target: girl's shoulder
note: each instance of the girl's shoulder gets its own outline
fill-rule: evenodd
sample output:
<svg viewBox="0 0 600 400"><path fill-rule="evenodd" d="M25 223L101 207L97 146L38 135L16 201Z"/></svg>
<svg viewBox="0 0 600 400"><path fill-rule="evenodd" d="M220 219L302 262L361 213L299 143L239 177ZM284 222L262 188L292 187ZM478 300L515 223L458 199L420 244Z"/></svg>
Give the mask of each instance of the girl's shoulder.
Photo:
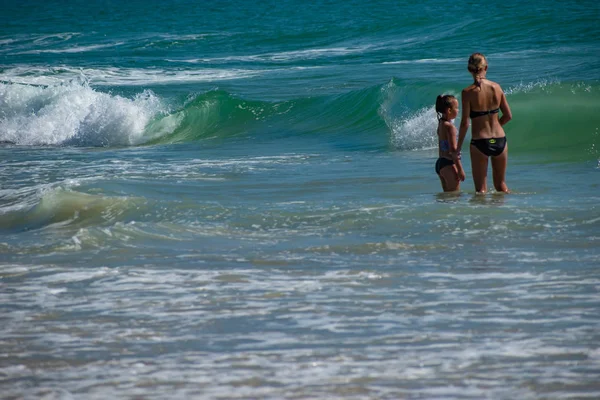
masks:
<svg viewBox="0 0 600 400"><path fill-rule="evenodd" d="M444 120L440 120L439 127L438 131L442 130L445 132L455 128L455 127L451 121Z"/></svg>

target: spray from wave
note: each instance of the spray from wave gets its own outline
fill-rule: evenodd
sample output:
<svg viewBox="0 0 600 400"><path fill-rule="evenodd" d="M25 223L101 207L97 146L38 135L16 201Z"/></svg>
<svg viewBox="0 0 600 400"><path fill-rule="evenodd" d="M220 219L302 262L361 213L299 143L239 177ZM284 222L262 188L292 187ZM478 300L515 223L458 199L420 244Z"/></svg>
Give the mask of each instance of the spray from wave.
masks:
<svg viewBox="0 0 600 400"><path fill-rule="evenodd" d="M418 150L434 148L437 144L436 132L437 124L437 118L434 106L432 101L430 106L421 106L416 109L408 105L412 102L408 98L415 95L405 93L404 88L400 87L394 79L387 84L381 87L382 98L379 110L379 114L386 124L390 133L390 140L393 147L400 150Z"/></svg>
<svg viewBox="0 0 600 400"><path fill-rule="evenodd" d="M14 143L20 145L62 145L85 146L130 146L144 143L156 137L170 133L177 126L177 121L166 119L160 124L154 124L151 133L145 128L157 118L165 115L168 111L157 96L150 91L144 91L131 99L97 91L84 82L72 81L64 84L49 86L39 86L5 83L0 83L0 141Z"/></svg>

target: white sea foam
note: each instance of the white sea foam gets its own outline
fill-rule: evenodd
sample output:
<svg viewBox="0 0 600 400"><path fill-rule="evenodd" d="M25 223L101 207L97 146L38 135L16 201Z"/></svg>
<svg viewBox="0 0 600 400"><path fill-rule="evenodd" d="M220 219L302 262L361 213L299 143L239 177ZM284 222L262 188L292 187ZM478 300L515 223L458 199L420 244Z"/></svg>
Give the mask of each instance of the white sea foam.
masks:
<svg viewBox="0 0 600 400"><path fill-rule="evenodd" d="M163 124L150 135L145 130L147 124L166 110L159 99L151 91L145 91L130 99L97 91L84 84L72 82L68 84L47 87L0 83L0 140L13 142L22 145L56 145L60 144L94 146L107 146L139 144L155 137L170 133L176 124Z"/></svg>
<svg viewBox="0 0 600 400"><path fill-rule="evenodd" d="M159 40L164 40L180 42L202 40L208 37L225 37L232 36L232 33L222 32L216 33L208 33L186 34L182 35L176 34L160 34L155 37ZM151 45L156 43L155 42L151 42Z"/></svg>
<svg viewBox="0 0 600 400"><path fill-rule="evenodd" d="M415 150L436 148L437 142L436 133L437 119L434 107L425 107L415 111L417 112L404 110L400 115L393 109L399 100L399 94L400 90L393 80L391 81L381 89L382 99L378 112L388 127L391 133L391 142L394 147L404 150Z"/></svg>
<svg viewBox="0 0 600 400"><path fill-rule="evenodd" d="M521 60L526 57L539 57L540 55L553 54L577 54L581 52L586 50L586 49L576 45L571 45L565 46L556 47L545 49L529 49L508 51L495 53L491 53L486 55L490 60L499 59L517 59Z"/></svg>
<svg viewBox="0 0 600 400"><path fill-rule="evenodd" d="M461 281L490 280L539 280L543 279L543 276L529 273L505 273L495 272L471 274L467 273L458 274L454 273L443 273L421 273L420 276L426 278L442 278Z"/></svg>
<svg viewBox="0 0 600 400"><path fill-rule="evenodd" d="M65 33L43 34L20 34L11 36L7 36L0 38L0 46L4 46L0 50L0 52L12 52L16 50L25 50L33 48L38 49L41 47L45 47L66 42L73 38L73 37L81 35L81 33L71 32L63 32Z"/></svg>
<svg viewBox="0 0 600 400"><path fill-rule="evenodd" d="M78 41L86 41L85 36L89 36L94 40L94 35L85 35L81 33L71 32L63 32L65 33L45 34L24 34L4 37L0 38L0 45L5 47L0 48L0 52L8 52L15 55L49 53L53 54L68 53L77 53L118 46L125 44L132 44L136 45L140 43L148 47L165 42L166 41L176 43L201 40L209 36L225 36L228 34L198 34L180 35L168 34L148 36L149 35L142 35L138 37L131 37L126 40L112 43L94 44L82 44L80 43L76 46L71 46L63 48L49 48L56 45L64 45L70 41L73 37L84 36Z"/></svg>
<svg viewBox="0 0 600 400"><path fill-rule="evenodd" d="M168 60L174 62L201 63L228 62L231 61L254 62L284 62L293 61L312 60L324 58L344 56L354 54L360 54L375 47L370 45L364 46L336 47L322 48L318 48L281 52L250 55L245 55L210 58L197 58L181 60Z"/></svg>
<svg viewBox="0 0 600 400"><path fill-rule="evenodd" d="M425 64L429 63L434 64L448 64L460 62L464 62L464 60L459 58L450 58L444 59L430 58L425 59L403 60L384 62L381 64Z"/></svg>
<svg viewBox="0 0 600 400"><path fill-rule="evenodd" d="M47 34L41 34L43 35L35 34L31 35L30 39L34 41L33 42L38 44L46 42L49 40L56 41L56 40L61 41L67 41L76 36L82 35L81 33L75 32L61 32L63 33Z"/></svg>
<svg viewBox="0 0 600 400"><path fill-rule="evenodd" d="M392 133L392 142L395 147L405 150L412 150L434 148L436 145L436 139L435 134L437 122L436 114L434 108L423 108L415 113L404 118L400 118L391 120L388 125L391 129Z"/></svg>
<svg viewBox="0 0 600 400"><path fill-rule="evenodd" d="M92 85L113 86L139 86L158 85L178 83L208 82L246 78L262 74L265 71L238 69L203 69L181 70L119 68L106 68L102 69L84 68L78 68L66 66L60 67L41 67L19 66L3 71L0 75L0 82L9 83L18 83L32 85L57 85L73 79L78 79L82 77Z"/></svg>
<svg viewBox="0 0 600 400"><path fill-rule="evenodd" d="M115 47L120 46L124 44L124 42L115 42L115 43L84 46L76 46L59 49L37 49L24 51L13 53L15 55L38 54L47 53L53 54L72 53L80 53L102 49Z"/></svg>
<svg viewBox="0 0 600 400"><path fill-rule="evenodd" d="M533 82L526 83L522 82L518 84L505 89L505 94L510 95L520 93L528 93L535 90L542 90L542 91L546 90L554 85L560 84L559 80L549 80L544 79Z"/></svg>

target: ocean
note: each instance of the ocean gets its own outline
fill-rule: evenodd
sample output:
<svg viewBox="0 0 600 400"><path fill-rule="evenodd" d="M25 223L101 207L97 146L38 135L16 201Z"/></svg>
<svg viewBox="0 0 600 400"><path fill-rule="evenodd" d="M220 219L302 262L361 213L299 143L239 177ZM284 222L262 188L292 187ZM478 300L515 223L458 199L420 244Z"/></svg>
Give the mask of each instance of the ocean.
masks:
<svg viewBox="0 0 600 400"><path fill-rule="evenodd" d="M600 399L600 4L596 1L419 2L334 0L311 3L294 0L241 1L3 1L0 22L0 399ZM475 195L466 140L462 155L467 177L459 193L443 194L433 166L437 157L435 98L440 93L457 95L472 82L466 63L471 52L484 52L489 62L488 78L503 86L514 117L506 127L509 150L507 182L512 194Z"/></svg>

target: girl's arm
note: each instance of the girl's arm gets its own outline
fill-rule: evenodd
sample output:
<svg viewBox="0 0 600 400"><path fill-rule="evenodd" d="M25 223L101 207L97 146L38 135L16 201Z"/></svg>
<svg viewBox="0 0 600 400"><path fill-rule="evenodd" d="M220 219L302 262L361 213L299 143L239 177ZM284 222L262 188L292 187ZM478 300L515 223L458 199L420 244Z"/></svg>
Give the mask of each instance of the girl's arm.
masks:
<svg viewBox="0 0 600 400"><path fill-rule="evenodd" d="M458 136L458 143L457 147L459 152L460 152L463 143L470 123L469 117L470 111L470 104L467 98L466 90L463 90L461 96L462 107L461 108L461 115L460 130Z"/></svg>
<svg viewBox="0 0 600 400"><path fill-rule="evenodd" d="M512 119L512 114L504 93L502 93L501 103L500 104L500 108L502 112L502 116L499 121L500 125L503 126L507 123Z"/></svg>
<svg viewBox="0 0 600 400"><path fill-rule="evenodd" d="M457 141L457 134L455 126L449 122L447 122L447 137L449 144L450 148L449 152L457 168L459 179L463 182L465 179L465 173L461 161L460 151L458 150Z"/></svg>

